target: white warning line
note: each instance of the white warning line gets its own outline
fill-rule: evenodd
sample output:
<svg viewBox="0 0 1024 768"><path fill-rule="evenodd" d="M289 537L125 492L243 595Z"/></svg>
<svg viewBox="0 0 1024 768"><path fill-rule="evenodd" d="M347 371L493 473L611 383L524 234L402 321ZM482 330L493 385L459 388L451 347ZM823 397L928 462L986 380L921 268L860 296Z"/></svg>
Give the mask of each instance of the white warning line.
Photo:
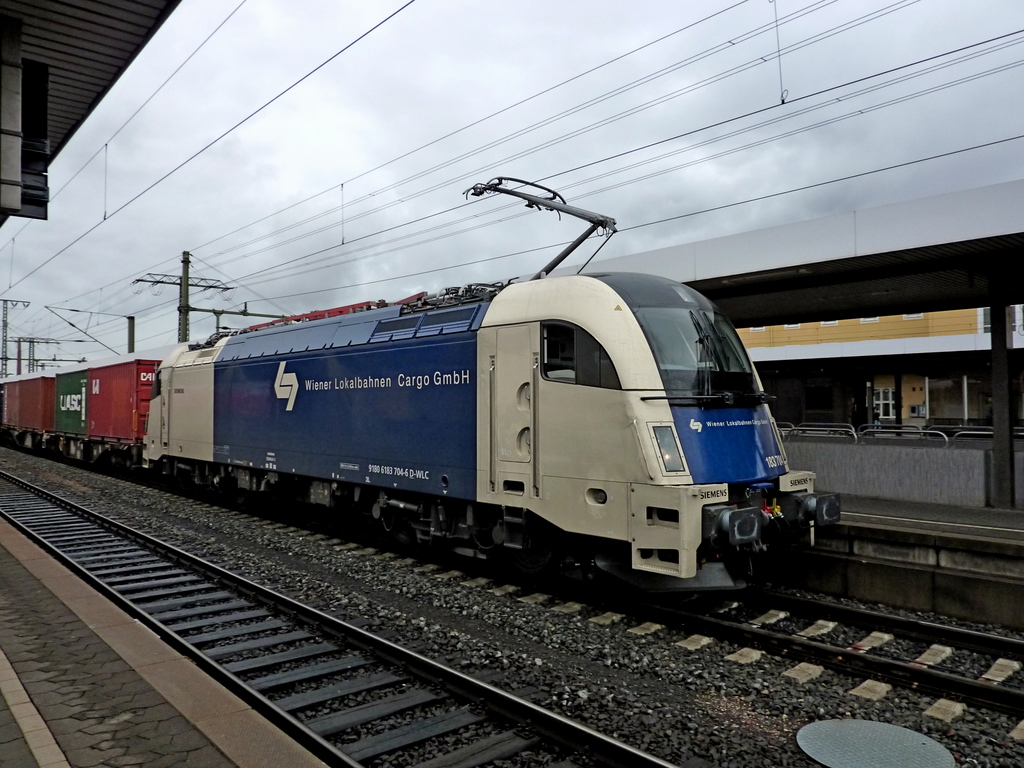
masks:
<svg viewBox="0 0 1024 768"><path fill-rule="evenodd" d="M0 648L0 690L38 765L50 768L71 768L65 756L54 738L52 733L34 705L6 656Z"/></svg>

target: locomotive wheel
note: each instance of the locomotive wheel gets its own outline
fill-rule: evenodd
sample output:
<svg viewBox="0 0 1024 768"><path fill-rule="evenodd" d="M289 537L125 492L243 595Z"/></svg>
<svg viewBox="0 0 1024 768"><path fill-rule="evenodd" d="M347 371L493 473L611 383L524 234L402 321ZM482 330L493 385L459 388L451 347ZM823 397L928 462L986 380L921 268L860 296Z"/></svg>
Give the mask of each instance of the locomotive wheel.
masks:
<svg viewBox="0 0 1024 768"><path fill-rule="evenodd" d="M197 492L198 486L190 473L186 471L178 471L175 475L176 484L183 494L188 495L193 495Z"/></svg>
<svg viewBox="0 0 1024 768"><path fill-rule="evenodd" d="M407 517L403 514L389 510L381 514L380 520L383 528L401 547L409 548L413 546L417 543L416 533Z"/></svg>
<svg viewBox="0 0 1024 768"><path fill-rule="evenodd" d="M523 575L534 577L543 575L553 568L556 558L554 548L549 543L545 546L532 546L523 550L515 551L512 556L513 567Z"/></svg>
<svg viewBox="0 0 1024 768"><path fill-rule="evenodd" d="M526 538L524 549L518 550L509 550L513 566L517 571L527 576L534 577L543 575L555 569L561 560L557 540L557 530L539 518L533 517L530 522L529 534Z"/></svg>

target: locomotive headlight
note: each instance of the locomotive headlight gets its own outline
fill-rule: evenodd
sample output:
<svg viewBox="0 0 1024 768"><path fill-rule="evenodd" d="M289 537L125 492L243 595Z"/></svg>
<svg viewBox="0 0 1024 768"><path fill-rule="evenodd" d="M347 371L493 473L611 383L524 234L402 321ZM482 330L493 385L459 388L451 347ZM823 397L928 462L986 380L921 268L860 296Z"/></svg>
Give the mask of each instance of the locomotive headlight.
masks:
<svg viewBox="0 0 1024 768"><path fill-rule="evenodd" d="M654 426L653 430L663 465L666 472L679 472L686 470L679 449L674 430L671 426Z"/></svg>

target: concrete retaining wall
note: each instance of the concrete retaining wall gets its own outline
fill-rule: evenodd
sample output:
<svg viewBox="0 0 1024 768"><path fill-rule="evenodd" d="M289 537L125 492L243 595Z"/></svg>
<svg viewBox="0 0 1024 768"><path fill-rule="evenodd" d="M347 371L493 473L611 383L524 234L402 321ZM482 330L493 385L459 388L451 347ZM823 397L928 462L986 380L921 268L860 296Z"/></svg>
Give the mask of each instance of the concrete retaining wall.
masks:
<svg viewBox="0 0 1024 768"><path fill-rule="evenodd" d="M966 506L986 506L988 500L990 451L967 448L942 448L861 444L836 439L820 441L787 441L785 446L791 468L817 472L816 489L887 499ZM1024 454L1016 453L1015 458L1017 508L1024 508Z"/></svg>
<svg viewBox="0 0 1024 768"><path fill-rule="evenodd" d="M992 623L1019 629L1024 628L1024 543L1009 539L988 539L941 532L842 524L819 530L815 546L802 549L768 552L761 572L772 574L772 580L802 589L824 592L916 611L927 611L977 622Z"/></svg>

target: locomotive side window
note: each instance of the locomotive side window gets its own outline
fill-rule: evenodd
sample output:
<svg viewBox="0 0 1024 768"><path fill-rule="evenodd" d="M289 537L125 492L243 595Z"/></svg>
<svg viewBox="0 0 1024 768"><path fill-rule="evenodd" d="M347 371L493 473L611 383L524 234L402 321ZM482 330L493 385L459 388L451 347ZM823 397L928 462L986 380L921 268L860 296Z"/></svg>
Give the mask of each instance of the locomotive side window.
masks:
<svg viewBox="0 0 1024 768"><path fill-rule="evenodd" d="M581 329L576 329L577 384L613 389L621 388L616 372L607 352L596 340L593 336Z"/></svg>
<svg viewBox="0 0 1024 768"><path fill-rule="evenodd" d="M543 325L543 367L542 372L545 377L552 380L572 383L576 383L575 340L575 329L569 326L549 323Z"/></svg>
<svg viewBox="0 0 1024 768"><path fill-rule="evenodd" d="M621 389L620 382L609 355L591 334L577 327L558 323L545 323L542 327L542 346L543 352L542 373L548 380L613 389Z"/></svg>

